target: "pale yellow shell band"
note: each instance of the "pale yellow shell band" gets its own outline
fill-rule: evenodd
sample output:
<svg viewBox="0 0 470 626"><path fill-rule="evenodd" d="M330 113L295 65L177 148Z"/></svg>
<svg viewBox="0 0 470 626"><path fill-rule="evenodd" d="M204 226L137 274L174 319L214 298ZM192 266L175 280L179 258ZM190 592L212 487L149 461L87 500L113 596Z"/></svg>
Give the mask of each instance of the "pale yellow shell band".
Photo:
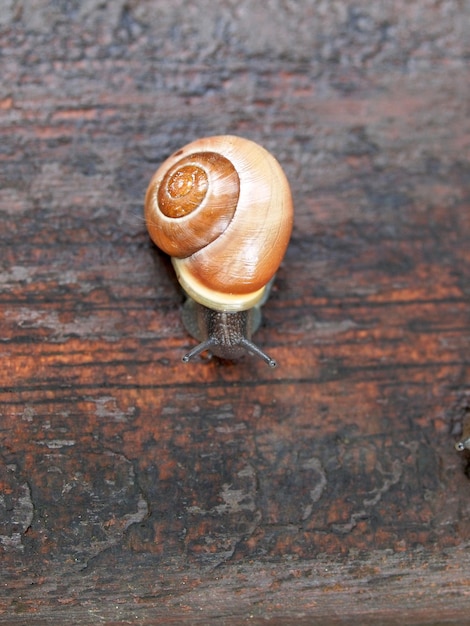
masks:
<svg viewBox="0 0 470 626"><path fill-rule="evenodd" d="M216 291L209 289L191 275L187 270L180 259L173 257L171 259L179 282L187 295L197 302L207 307L215 310L233 312L247 310L253 307L262 301L266 290L266 285L257 291L246 294L229 294Z"/></svg>

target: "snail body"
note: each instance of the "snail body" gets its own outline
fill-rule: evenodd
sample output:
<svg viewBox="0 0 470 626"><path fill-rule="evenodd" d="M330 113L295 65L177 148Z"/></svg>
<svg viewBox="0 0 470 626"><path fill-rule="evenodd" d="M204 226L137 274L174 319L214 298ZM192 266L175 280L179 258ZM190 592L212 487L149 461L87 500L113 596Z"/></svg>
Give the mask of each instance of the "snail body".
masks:
<svg viewBox="0 0 470 626"><path fill-rule="evenodd" d="M191 334L206 344L196 352L191 351L185 360L206 349L223 358L235 358L246 350L259 354L260 350L251 343L251 335L259 325L259 308L267 297L269 287L286 251L292 229L293 211L290 188L281 166L269 152L252 141L229 135L210 137L192 142L170 156L157 170L151 180L145 197L145 219L150 236L156 245L170 255L179 281L185 292L196 305L188 304L183 313L184 323ZM262 357L271 365L275 362L262 353Z"/></svg>
<svg viewBox="0 0 470 626"><path fill-rule="evenodd" d="M233 312L227 312L210 309L188 297L183 308L183 323L190 334L202 342L183 357L183 361L187 362L194 356L207 348L213 355L226 359L234 359L240 357L246 351L258 356L272 367L276 366L276 362L251 341L251 336L257 329L261 321L260 305L256 305L248 310Z"/></svg>

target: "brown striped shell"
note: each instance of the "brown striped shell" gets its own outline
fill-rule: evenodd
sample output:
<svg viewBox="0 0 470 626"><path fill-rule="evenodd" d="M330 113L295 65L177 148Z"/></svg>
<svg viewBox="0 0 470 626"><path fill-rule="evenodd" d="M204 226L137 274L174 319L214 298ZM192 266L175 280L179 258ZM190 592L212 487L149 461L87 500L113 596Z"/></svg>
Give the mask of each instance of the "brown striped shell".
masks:
<svg viewBox="0 0 470 626"><path fill-rule="evenodd" d="M189 295L202 304L220 310L241 310L250 307L262 297L264 288L274 275L285 253L292 229L293 209L289 184L279 164L271 154L254 142L234 136L216 136L198 140L187 145L168 158L160 167L150 181L145 200L145 219L150 236L155 243L172 257L179 280Z"/></svg>

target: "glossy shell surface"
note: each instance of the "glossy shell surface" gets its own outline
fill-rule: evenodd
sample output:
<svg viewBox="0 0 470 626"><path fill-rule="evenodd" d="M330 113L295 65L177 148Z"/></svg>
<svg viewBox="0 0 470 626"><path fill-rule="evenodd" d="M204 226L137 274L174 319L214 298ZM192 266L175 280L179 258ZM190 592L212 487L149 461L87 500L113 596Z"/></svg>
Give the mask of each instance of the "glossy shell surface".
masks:
<svg viewBox="0 0 470 626"><path fill-rule="evenodd" d="M192 142L169 157L155 173L148 187L145 204L145 218L150 235L154 242L172 257L180 282L193 298L208 306L220 309L237 310L249 307L262 296L264 287L275 274L284 255L291 235L293 216L291 193L285 174L276 159L266 150L252 141L229 135L210 137Z"/></svg>

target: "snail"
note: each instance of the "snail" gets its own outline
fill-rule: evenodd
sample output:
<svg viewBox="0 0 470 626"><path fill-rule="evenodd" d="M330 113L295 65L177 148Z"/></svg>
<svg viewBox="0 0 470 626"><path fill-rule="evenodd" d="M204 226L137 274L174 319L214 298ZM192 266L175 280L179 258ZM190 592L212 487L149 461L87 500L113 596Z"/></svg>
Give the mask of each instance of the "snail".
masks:
<svg viewBox="0 0 470 626"><path fill-rule="evenodd" d="M456 450L461 451L470 450L470 416L466 416L463 421L463 426L461 438L455 445Z"/></svg>
<svg viewBox="0 0 470 626"><path fill-rule="evenodd" d="M156 245L170 256L179 282L187 296L183 309L183 321L188 333L201 342L182 358L186 362L207 349L212 355L226 359L235 359L248 352L259 357L273 368L277 363L250 339L261 323L260 309L266 300L275 274L284 256L292 232L293 208L290 187L281 166L268 151L253 141L229 135L199 139L178 150L161 165L151 179L145 196L145 220L150 237Z"/></svg>

